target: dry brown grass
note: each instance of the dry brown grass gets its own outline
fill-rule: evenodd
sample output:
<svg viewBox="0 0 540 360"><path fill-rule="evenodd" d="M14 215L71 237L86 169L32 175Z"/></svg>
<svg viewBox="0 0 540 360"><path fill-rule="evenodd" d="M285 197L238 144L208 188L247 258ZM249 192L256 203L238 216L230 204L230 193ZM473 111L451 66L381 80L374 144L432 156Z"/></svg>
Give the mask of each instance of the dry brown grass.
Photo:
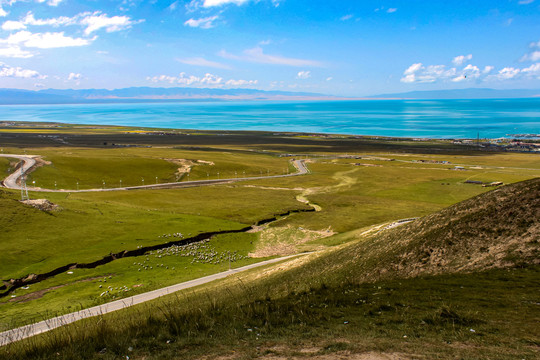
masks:
<svg viewBox="0 0 540 360"><path fill-rule="evenodd" d="M427 274L434 275L446 273L482 271L494 268L501 268L540 263L540 177L516 184L508 185L470 199L433 214L417 220L406 225L375 234L356 235L359 239L333 254L332 261L327 260L324 269L347 273L347 277L355 282L374 281L387 278L406 278Z"/></svg>

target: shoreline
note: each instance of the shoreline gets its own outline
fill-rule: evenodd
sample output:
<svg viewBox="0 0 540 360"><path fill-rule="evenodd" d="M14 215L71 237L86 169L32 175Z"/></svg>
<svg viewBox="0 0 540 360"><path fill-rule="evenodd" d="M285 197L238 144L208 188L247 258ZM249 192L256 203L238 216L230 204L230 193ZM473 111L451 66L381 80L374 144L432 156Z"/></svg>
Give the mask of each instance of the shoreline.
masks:
<svg viewBox="0 0 540 360"><path fill-rule="evenodd" d="M251 133L255 133L259 135L303 137L335 139L356 139L371 140L394 141L413 141L418 142L441 141L459 141L463 142L470 141L509 141L516 140L540 142L540 133L508 134L498 137L436 137L414 136L401 136L358 134L323 132L295 131L259 130L243 129L216 129L194 128L182 128L137 126L118 124L100 124L80 123L57 121L36 121L30 120L26 121L18 120L13 121L7 120L0 120L0 134L14 132L12 131L6 132L2 130L29 129L35 128L41 130L45 127L49 129L67 129L71 128L76 129L104 129L108 128L123 131L127 134L137 131L142 135L188 135L196 133L202 133L208 135L223 135L221 136L236 134L247 135ZM123 144L117 144L119 147Z"/></svg>
<svg viewBox="0 0 540 360"><path fill-rule="evenodd" d="M379 137L401 139L476 139L479 133L481 139L511 138L511 134L530 134L524 138L533 139L540 136L540 104L539 100L523 99L489 100L418 100L304 101L271 101L153 102L57 104L8 105L0 106L0 117L5 125L14 122L34 122L72 124L91 126L121 126L172 131L186 130L193 131L234 132L242 131L303 134L307 136L344 136Z"/></svg>

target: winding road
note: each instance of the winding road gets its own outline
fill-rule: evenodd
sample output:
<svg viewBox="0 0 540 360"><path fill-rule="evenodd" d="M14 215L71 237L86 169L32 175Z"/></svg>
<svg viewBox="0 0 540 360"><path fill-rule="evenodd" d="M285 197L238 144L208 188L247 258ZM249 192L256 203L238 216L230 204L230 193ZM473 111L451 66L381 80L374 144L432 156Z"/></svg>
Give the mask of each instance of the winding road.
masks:
<svg viewBox="0 0 540 360"><path fill-rule="evenodd" d="M292 163L298 172L284 175L276 175L232 178L224 179L206 180L202 180L179 182L155 184L137 186L110 188L99 188L79 190L51 189L46 189L35 187L27 187L29 191L44 192L94 192L113 191L130 190L145 189L178 188L203 186L240 181L265 179L274 178L280 178L303 175L310 173L306 165L304 160L293 160ZM20 159L23 162L21 171L20 167L2 181L2 185L6 188L20 190L21 186L18 182L22 175L27 173L31 168L35 166L38 155L27 155L5 154L0 154L0 157Z"/></svg>
<svg viewBox="0 0 540 360"><path fill-rule="evenodd" d="M20 190L22 188L17 183L17 182L23 174L29 171L36 163L35 158L38 156L32 155L20 155L4 154L0 154L0 157L13 158L19 159L19 160L23 161L22 166L22 173L20 168L16 169L15 171L3 180L4 187L12 189L16 189Z"/></svg>
<svg viewBox="0 0 540 360"><path fill-rule="evenodd" d="M87 318L101 315L139 304L186 289L200 285L248 270L282 261L307 254L308 253L287 256L264 261L219 273L192 280L122 299L114 301L101 305L85 309L72 313L56 317L36 323L5 331L0 333L0 346L4 346L10 343L22 340L29 337L40 334L65 325Z"/></svg>
<svg viewBox="0 0 540 360"><path fill-rule="evenodd" d="M75 312L21 327L5 331L0 333L0 347L59 327L82 319L100 315L119 310L164 296L181 290L197 286L241 272L303 255L303 253L289 256L268 260L200 278L159 289ZM139 189L177 188L209 185L239 181L286 177L302 175L309 173L304 160L293 160L292 164L298 169L296 173L281 175L246 177L227 179L190 181L178 183L167 183L138 186L102 189L69 190L59 189L59 190L28 187L29 191L44 192L87 192L133 190ZM36 165L39 155L0 154L0 157L18 159L22 161L22 165L0 183L6 188L20 190L22 186L18 182L23 175L27 173Z"/></svg>

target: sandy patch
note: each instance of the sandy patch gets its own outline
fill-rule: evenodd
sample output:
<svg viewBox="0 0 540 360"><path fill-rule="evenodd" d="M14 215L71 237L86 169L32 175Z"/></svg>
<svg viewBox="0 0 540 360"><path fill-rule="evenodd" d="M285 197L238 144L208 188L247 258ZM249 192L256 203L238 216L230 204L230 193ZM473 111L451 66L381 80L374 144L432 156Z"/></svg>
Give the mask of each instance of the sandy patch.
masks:
<svg viewBox="0 0 540 360"><path fill-rule="evenodd" d="M200 165L208 165L212 166L216 164L212 161L198 160L183 159L171 158L164 158L163 160L169 161L178 166L179 166L175 174L176 181L180 180L184 175L190 173L191 169L195 166Z"/></svg>
<svg viewBox="0 0 540 360"><path fill-rule="evenodd" d="M200 160L196 160L196 163L201 164L203 164L213 166L215 165L215 163L211 161Z"/></svg>
<svg viewBox="0 0 540 360"><path fill-rule="evenodd" d="M378 164L374 164L358 163L353 164L356 166L373 167L381 167L383 166Z"/></svg>
<svg viewBox="0 0 540 360"><path fill-rule="evenodd" d="M282 256L294 254L298 252L298 246L314 240L331 236L335 234L330 227L327 229L318 231L307 229L300 227L294 227L289 225L285 227L270 227L263 229L265 230L258 229L260 236L255 251L249 254L250 257L256 257L254 258L273 256Z"/></svg>
<svg viewBox="0 0 540 360"><path fill-rule="evenodd" d="M243 187L252 188L254 188L266 190L275 190L294 191L302 191L307 190L304 188L298 188L300 187L292 188L273 187L264 186L248 185L243 185Z"/></svg>
<svg viewBox="0 0 540 360"><path fill-rule="evenodd" d="M301 266L308 263L312 261L317 257L324 251L319 252L315 252L305 255L288 259L288 260L273 266L269 268L264 269L253 274L250 278L246 278L246 281L254 281L258 279L266 277L276 273L289 270L293 268Z"/></svg>
<svg viewBox="0 0 540 360"><path fill-rule="evenodd" d="M60 207L56 204L53 203L46 199L36 199L32 200L22 200L21 202L23 203L31 206L42 211L51 211L60 210Z"/></svg>

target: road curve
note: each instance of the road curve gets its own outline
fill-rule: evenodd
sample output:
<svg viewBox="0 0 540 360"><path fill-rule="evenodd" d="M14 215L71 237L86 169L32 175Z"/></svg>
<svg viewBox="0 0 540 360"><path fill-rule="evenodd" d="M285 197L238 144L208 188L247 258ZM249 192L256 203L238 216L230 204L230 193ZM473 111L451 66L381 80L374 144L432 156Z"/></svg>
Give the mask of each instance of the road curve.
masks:
<svg viewBox="0 0 540 360"><path fill-rule="evenodd" d="M297 173L282 175L260 176L223 179L187 181L183 182L165 183L126 187L110 188L105 189L101 188L78 190L52 189L46 189L26 186L29 191L44 192L93 192L116 191L127 190L150 189L178 188L204 186L240 181L288 177L308 174L309 170L306 165L304 160L293 160L292 164L297 169ZM23 174L35 165L36 161L35 158L39 155L26 155L4 154L0 154L0 157L15 158L23 161ZM2 183L4 187L17 190L21 190L21 185L16 183L22 175L20 168L18 170L6 177Z"/></svg>
<svg viewBox="0 0 540 360"><path fill-rule="evenodd" d="M149 301L181 290L186 289L207 283L216 280L221 279L233 274L296 257L301 256L306 254L297 254L264 261L219 273L192 280L122 299L57 317L6 331L0 333L0 346L4 346L11 343L46 332L53 329L72 323L79 320L104 314L123 309L131 306Z"/></svg>
<svg viewBox="0 0 540 360"><path fill-rule="evenodd" d="M25 173L36 164L35 155L24 155L4 154L0 154L0 157L15 158L23 161L22 168L22 173L20 168L19 168L3 180L4 187L12 189L16 189L20 190L21 186L17 184L17 180L21 177L21 175Z"/></svg>

